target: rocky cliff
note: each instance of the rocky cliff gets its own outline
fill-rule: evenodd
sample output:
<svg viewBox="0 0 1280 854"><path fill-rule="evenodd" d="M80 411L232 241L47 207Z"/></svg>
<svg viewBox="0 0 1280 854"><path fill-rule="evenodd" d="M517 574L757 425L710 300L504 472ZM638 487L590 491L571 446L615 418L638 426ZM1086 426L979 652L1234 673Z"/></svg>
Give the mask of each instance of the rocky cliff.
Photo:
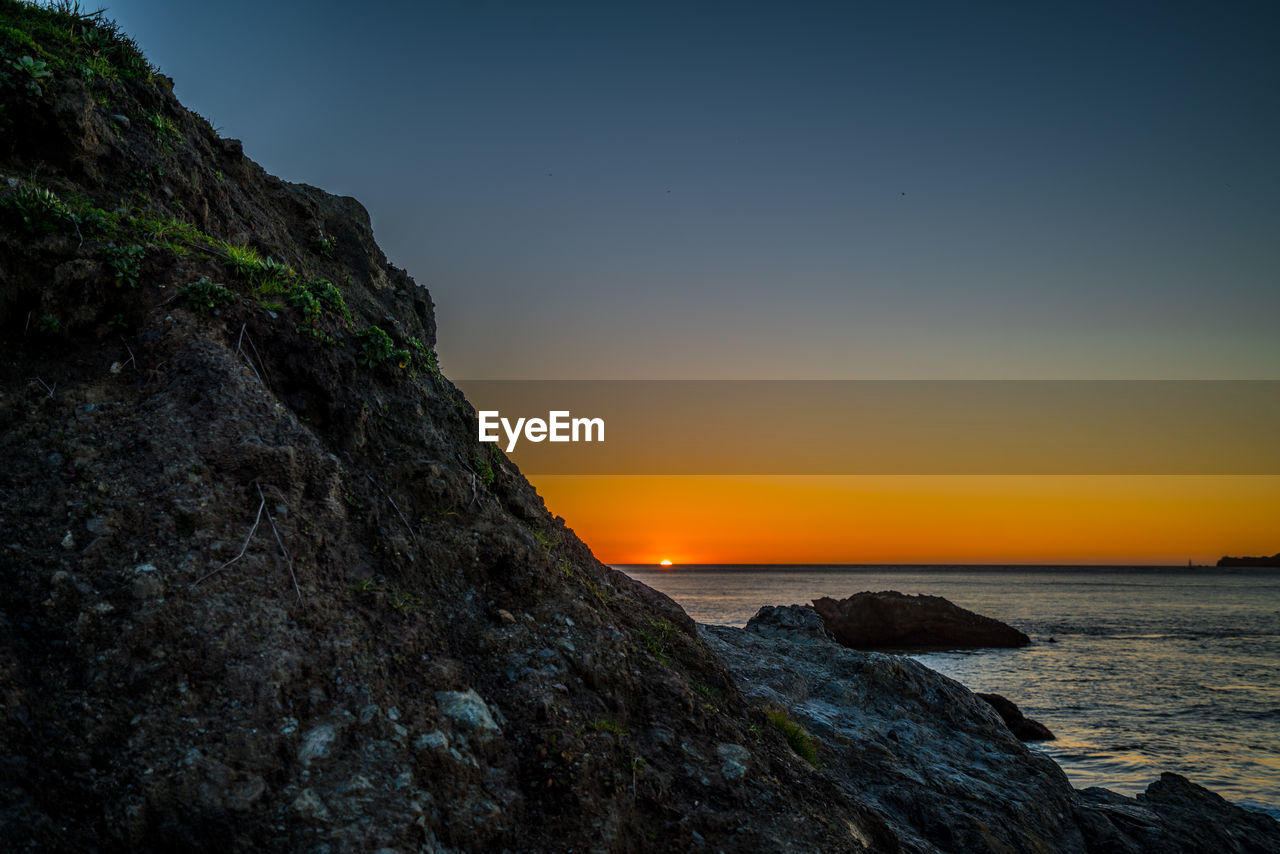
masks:
<svg viewBox="0 0 1280 854"><path fill-rule="evenodd" d="M884 823L798 759L759 709L746 702L682 611L662 596L601 565L504 457L477 443L474 412L433 361L434 319L430 294L383 258L359 203L271 177L181 104L128 39L99 17L0 2L0 372L5 463L0 472L4 581L0 596L0 848L7 850L657 850L708 847L806 851L895 847Z"/></svg>
<svg viewBox="0 0 1280 854"><path fill-rule="evenodd" d="M987 808L985 795L962 796L969 777L945 780L958 801L950 812L906 809L930 746L903 730L914 764L872 774L885 752L869 741L849 767L831 745L806 742L792 709L773 707L726 665L733 639L702 633L671 600L600 564L504 457L476 441L475 412L435 363L431 296L381 254L359 203L271 177L179 103L130 40L99 16L0 0L0 416L6 454L0 472L0 849L19 851L686 851L890 851L1010 849L1004 840L1031 839L1044 850L1073 850L1078 802L1050 762L1032 760L1008 733L981 747L999 719L958 686L884 658L880 691L927 692L936 712L976 733L946 751L956 768L970 749L986 750L984 780L1007 754L1035 769L1053 799L1029 804L1020 831L984 836L975 816L948 842L935 823ZM1148 814L1125 802L1108 808L1145 822Z"/></svg>

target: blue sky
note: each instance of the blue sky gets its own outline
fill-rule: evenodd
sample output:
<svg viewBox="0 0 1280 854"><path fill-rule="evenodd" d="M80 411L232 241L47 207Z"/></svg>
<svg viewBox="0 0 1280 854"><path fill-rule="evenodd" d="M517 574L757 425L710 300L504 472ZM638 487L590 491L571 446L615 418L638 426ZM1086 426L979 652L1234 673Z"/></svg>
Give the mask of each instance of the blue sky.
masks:
<svg viewBox="0 0 1280 854"><path fill-rule="evenodd" d="M176 84L177 95L276 175L360 198L390 259L430 288L437 304L442 366L454 378L1280 378L1280 7L1274 4L634 3L183 3L119 0L107 9Z"/></svg>

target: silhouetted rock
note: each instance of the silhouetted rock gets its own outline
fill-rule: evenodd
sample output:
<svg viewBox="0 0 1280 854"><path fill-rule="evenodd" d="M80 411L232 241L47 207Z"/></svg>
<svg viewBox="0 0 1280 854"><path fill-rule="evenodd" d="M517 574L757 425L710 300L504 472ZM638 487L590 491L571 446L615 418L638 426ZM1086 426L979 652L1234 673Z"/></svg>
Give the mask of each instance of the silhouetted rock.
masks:
<svg viewBox="0 0 1280 854"><path fill-rule="evenodd" d="M1002 622L964 609L941 597L924 595L909 596L893 591L877 592L862 592L840 601L825 597L815 600L813 607L838 642L851 648L864 650L887 649L944 649L1024 646L1030 643L1028 636Z"/></svg>
<svg viewBox="0 0 1280 854"><path fill-rule="evenodd" d="M1082 790L1079 794L1087 808L1078 814L1092 825L1086 831L1094 843L1094 850L1127 854L1145 854L1149 852L1257 852L1261 854L1280 852L1280 824L1270 817L1237 807L1216 794L1176 774L1165 772L1136 798L1124 797L1109 790L1095 787Z"/></svg>
<svg viewBox="0 0 1280 854"><path fill-rule="evenodd" d="M1217 567L1280 567L1280 553L1269 556L1244 556L1240 557L1224 556L1217 563Z"/></svg>
<svg viewBox="0 0 1280 854"><path fill-rule="evenodd" d="M1055 737L1046 726L1032 719L1026 718L1016 704L999 694L977 692L976 696L991 705L997 712L1013 734L1021 741L1037 741L1054 740Z"/></svg>

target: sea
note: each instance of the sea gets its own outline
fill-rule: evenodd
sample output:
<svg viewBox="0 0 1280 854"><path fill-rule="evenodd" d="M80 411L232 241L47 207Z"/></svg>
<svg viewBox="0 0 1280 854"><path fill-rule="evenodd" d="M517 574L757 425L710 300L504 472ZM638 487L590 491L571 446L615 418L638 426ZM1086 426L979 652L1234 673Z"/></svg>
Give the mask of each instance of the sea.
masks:
<svg viewBox="0 0 1280 854"><path fill-rule="evenodd" d="M1034 746L1056 760L1076 787L1102 786L1129 795L1140 793L1164 771L1174 771L1240 805L1280 819L1280 568L947 566L720 566L614 567L675 599L697 622L741 626L762 606L807 603L819 597L843 598L857 592L894 590L907 594L936 594L975 612L1004 621L1028 634L1034 642L1026 648L921 653L910 656L975 691L1001 693L1051 730L1058 739Z"/></svg>

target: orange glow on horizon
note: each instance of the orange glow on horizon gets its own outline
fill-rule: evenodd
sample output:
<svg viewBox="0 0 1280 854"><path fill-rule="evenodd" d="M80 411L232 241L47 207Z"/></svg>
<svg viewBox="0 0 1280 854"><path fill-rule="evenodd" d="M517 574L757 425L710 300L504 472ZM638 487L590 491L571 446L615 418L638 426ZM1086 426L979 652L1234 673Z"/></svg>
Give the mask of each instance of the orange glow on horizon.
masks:
<svg viewBox="0 0 1280 854"><path fill-rule="evenodd" d="M1280 476L536 476L531 478L553 512L562 516L603 562L615 564L851 563L1162 564L1212 564L1223 554L1271 554L1280 549L1273 520L1280 507Z"/></svg>

